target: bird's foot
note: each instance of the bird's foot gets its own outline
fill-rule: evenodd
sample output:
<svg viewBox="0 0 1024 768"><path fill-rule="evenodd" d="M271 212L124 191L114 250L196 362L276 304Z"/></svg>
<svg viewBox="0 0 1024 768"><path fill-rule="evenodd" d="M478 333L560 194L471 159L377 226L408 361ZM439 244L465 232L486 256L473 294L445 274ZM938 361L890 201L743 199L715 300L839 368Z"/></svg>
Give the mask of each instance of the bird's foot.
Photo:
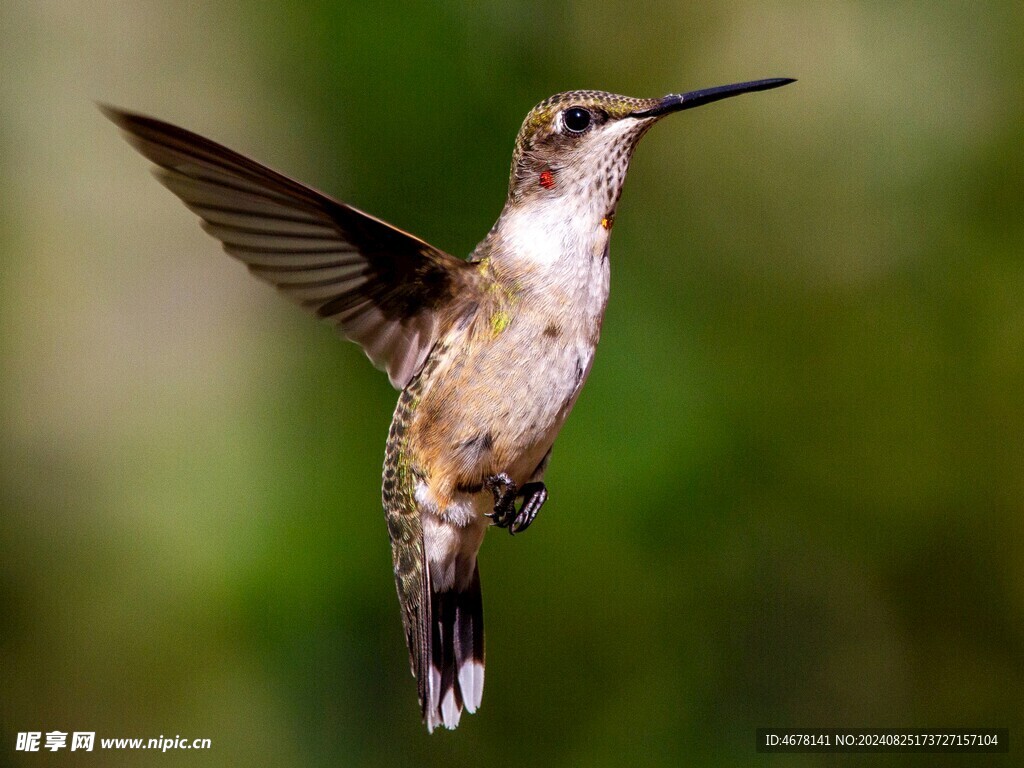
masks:
<svg viewBox="0 0 1024 768"><path fill-rule="evenodd" d="M485 478L484 488L492 492L494 499L494 505L493 512L486 515L492 519L492 524L499 527L511 529L516 517L515 500L518 490L516 485L505 472Z"/></svg>
<svg viewBox="0 0 1024 768"><path fill-rule="evenodd" d="M547 498L547 490L543 482L531 482L519 487L504 472L487 478L484 483L484 487L492 492L494 499L494 511L486 515L492 519L492 525L508 529L511 535L526 530L534 520ZM524 498L521 507L517 510L515 504L516 498Z"/></svg>
<svg viewBox="0 0 1024 768"><path fill-rule="evenodd" d="M518 533L526 530L534 520L548 497L548 493L544 482L528 482L520 488L519 495L524 499L514 523L510 530L510 534Z"/></svg>

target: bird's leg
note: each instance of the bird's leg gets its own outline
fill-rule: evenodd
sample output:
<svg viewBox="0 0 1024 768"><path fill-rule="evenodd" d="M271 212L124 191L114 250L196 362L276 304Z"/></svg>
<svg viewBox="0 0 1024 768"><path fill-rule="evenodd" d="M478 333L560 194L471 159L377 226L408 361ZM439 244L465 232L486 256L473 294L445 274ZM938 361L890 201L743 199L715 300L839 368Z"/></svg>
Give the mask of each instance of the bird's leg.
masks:
<svg viewBox="0 0 1024 768"><path fill-rule="evenodd" d="M515 501L518 491L518 487L505 472L484 479L484 488L492 492L494 499L494 505L493 512L486 515L492 519L494 525L505 528L510 528L516 518Z"/></svg>
<svg viewBox="0 0 1024 768"><path fill-rule="evenodd" d="M547 498L547 491L543 482L529 482L519 488L505 472L485 478L484 487L492 492L494 499L494 511L488 515L496 526L508 529L513 534L526 530L533 521ZM515 506L516 498L523 498L523 503L518 511Z"/></svg>

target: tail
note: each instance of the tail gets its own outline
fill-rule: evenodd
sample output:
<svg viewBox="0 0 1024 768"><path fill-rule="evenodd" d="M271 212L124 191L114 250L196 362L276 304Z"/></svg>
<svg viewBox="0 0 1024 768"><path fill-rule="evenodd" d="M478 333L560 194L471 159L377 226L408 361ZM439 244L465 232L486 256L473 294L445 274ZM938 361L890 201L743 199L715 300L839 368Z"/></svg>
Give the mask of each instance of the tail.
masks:
<svg viewBox="0 0 1024 768"><path fill-rule="evenodd" d="M421 696L420 702L424 720L430 733L439 725L453 730L458 724L464 707L471 714L479 707L482 696L484 677L484 644L482 600L478 567L475 563L472 577L461 591L453 585L448 591L436 592L430 589L430 610L428 619L430 628L429 653L429 665L413 659L413 667L427 673L427 681L420 681Z"/></svg>
<svg viewBox="0 0 1024 768"><path fill-rule="evenodd" d="M409 514L405 508L386 499L386 516L391 537L394 571L412 672L417 681L418 695L423 720L431 733L439 724L451 729L457 727L463 708L472 713L480 706L484 679L484 638L482 600L476 550L479 546L479 537L469 542L470 552L444 558L441 565L427 561L426 552L437 553L436 531L430 524L434 519L428 516L428 530L424 531L419 511L413 503Z"/></svg>

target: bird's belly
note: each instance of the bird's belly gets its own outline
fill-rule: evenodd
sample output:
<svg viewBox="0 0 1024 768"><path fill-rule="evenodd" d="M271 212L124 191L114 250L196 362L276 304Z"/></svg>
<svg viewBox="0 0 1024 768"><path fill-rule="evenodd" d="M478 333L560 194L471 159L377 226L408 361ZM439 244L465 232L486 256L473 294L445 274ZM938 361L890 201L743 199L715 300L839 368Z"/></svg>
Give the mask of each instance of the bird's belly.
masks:
<svg viewBox="0 0 1024 768"><path fill-rule="evenodd" d="M454 490L476 488L489 476L505 472L517 484L528 482L552 445L574 403L590 369L595 346L586 335L577 333L561 334L559 338L542 337L547 324L532 332L528 327L510 328L488 344L460 351L448 364L439 366L438 375L417 409L414 432L417 452L431 480ZM539 335L549 343L535 343Z"/></svg>
<svg viewBox="0 0 1024 768"><path fill-rule="evenodd" d="M513 365L514 373L501 389L503 409L493 423L495 434L501 437L495 441L497 455L504 458L507 466L505 470L518 484L527 481L553 444L576 400L592 364L595 347L581 342L560 343L556 342L541 350L532 350L520 355Z"/></svg>

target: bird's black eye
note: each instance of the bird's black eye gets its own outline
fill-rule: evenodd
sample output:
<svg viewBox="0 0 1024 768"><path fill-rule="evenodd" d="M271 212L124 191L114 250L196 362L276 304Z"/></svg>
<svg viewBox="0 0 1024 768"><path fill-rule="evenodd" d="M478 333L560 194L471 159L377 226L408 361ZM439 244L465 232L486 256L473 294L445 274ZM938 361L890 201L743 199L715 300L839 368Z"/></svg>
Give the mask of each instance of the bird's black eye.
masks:
<svg viewBox="0 0 1024 768"><path fill-rule="evenodd" d="M567 130L573 133L582 133L590 126L592 118L591 113L586 109L579 107L574 107L567 110L563 113L563 122Z"/></svg>

